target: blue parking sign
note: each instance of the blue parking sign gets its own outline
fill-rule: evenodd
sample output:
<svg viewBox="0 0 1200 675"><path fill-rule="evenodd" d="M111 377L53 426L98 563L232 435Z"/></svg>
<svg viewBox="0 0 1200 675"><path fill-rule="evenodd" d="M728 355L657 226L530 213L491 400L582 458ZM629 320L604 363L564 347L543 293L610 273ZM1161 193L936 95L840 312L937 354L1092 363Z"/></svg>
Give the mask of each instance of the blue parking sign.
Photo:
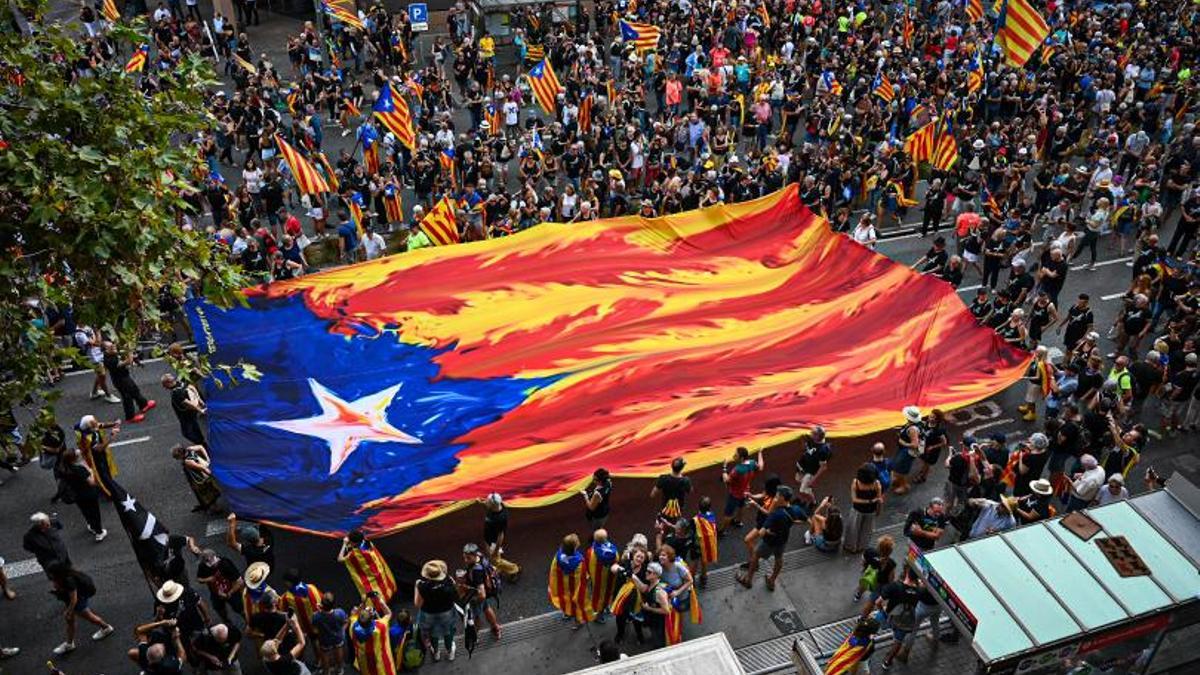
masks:
<svg viewBox="0 0 1200 675"><path fill-rule="evenodd" d="M413 31L425 31L429 29L428 18L428 8L427 3L412 3L408 5L408 14L412 27Z"/></svg>

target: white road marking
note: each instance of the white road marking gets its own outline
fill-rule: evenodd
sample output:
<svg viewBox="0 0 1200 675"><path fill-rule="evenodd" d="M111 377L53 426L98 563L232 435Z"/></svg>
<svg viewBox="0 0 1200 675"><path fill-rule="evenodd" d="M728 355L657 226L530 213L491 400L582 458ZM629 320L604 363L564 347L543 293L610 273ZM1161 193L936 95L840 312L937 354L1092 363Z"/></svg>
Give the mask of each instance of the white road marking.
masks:
<svg viewBox="0 0 1200 675"><path fill-rule="evenodd" d="M978 425L963 432L963 436L976 436L980 431L1013 422L1015 420L1011 418L1004 418Z"/></svg>
<svg viewBox="0 0 1200 675"><path fill-rule="evenodd" d="M29 559L11 563L5 564L3 569L5 574L9 579L13 579L40 573L42 572L42 568L36 559Z"/></svg>
<svg viewBox="0 0 1200 675"><path fill-rule="evenodd" d="M128 445L145 442L151 440L151 436L143 436L141 437L132 438L110 443L110 447L115 447Z"/></svg>

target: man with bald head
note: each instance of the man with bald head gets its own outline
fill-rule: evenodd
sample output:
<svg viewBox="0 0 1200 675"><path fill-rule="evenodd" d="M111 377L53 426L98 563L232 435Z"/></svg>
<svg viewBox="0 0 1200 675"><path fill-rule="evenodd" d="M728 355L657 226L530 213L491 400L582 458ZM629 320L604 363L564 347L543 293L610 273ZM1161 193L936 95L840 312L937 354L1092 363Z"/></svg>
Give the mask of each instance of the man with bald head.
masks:
<svg viewBox="0 0 1200 675"><path fill-rule="evenodd" d="M242 671L239 660L239 651L242 634L235 626L219 623L203 631L196 633L192 640L193 650L199 661L199 671L202 675L209 673L225 673L241 675Z"/></svg>

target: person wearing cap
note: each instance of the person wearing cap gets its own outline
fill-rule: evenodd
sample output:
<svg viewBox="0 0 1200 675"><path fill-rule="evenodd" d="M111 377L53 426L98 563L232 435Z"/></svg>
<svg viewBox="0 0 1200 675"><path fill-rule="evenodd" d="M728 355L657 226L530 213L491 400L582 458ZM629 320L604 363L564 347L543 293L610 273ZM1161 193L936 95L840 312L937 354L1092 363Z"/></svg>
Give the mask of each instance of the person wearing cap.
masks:
<svg viewBox="0 0 1200 675"><path fill-rule="evenodd" d="M803 447L800 457L796 462L796 472L795 477L798 484L797 493L804 501L810 504L815 502L814 490L820 478L826 471L833 452L824 427L817 425L802 439Z"/></svg>
<svg viewBox="0 0 1200 675"><path fill-rule="evenodd" d="M1016 463L1012 467L1010 483L1014 497L1020 498L1029 495L1030 483L1041 476L1050 458L1049 448L1050 444L1049 438L1045 433L1035 432L1026 440L1014 455L1016 459L1010 458L1010 463Z"/></svg>
<svg viewBox="0 0 1200 675"><path fill-rule="evenodd" d="M1065 509L1067 513L1084 509L1091 505L1097 497L1099 491L1106 481L1105 469L1101 467L1094 456L1090 454L1084 454L1079 461L1082 470L1075 473L1072 478L1068 501Z"/></svg>
<svg viewBox="0 0 1200 675"><path fill-rule="evenodd" d="M902 495L907 493L910 489L908 474L912 471L915 459L921 456L924 451L924 426L923 417L919 408L915 406L906 406L902 411L904 418L904 423L898 431L897 440L897 449L892 461L892 489L895 494Z"/></svg>
<svg viewBox="0 0 1200 675"><path fill-rule="evenodd" d="M1097 496L1097 506L1101 506L1128 499L1130 494L1125 486L1125 479L1123 475L1119 473L1114 473L1109 476L1105 486L1100 489Z"/></svg>
<svg viewBox="0 0 1200 675"><path fill-rule="evenodd" d="M501 627L497 619L498 601L500 590L496 575L498 571L483 555L478 545L470 542L463 546L462 557L465 567L467 584L472 592L469 602L469 608L474 614L476 623L486 619L493 635L497 641L501 638Z"/></svg>
<svg viewBox="0 0 1200 675"><path fill-rule="evenodd" d="M774 558L772 571L766 576L765 582L768 591L774 591L777 579L782 569L783 555L794 520L787 508L793 496L792 490L786 486L780 486L777 490L768 515L763 525L759 530L759 543L750 556L745 573L737 576L737 582L747 588L751 588L761 560Z"/></svg>
<svg viewBox="0 0 1200 675"><path fill-rule="evenodd" d="M243 528L240 538L236 513L230 512L227 516L226 542L229 547L242 555L247 566L257 562L264 563L268 571L275 566L275 557L273 543L273 535L267 526L263 524L254 524Z"/></svg>
<svg viewBox="0 0 1200 675"><path fill-rule="evenodd" d="M968 538L972 539L1012 529L1017 525L1015 514L1017 499L1010 496L1001 496L998 501L976 498L968 500L968 506L980 509L968 533Z"/></svg>

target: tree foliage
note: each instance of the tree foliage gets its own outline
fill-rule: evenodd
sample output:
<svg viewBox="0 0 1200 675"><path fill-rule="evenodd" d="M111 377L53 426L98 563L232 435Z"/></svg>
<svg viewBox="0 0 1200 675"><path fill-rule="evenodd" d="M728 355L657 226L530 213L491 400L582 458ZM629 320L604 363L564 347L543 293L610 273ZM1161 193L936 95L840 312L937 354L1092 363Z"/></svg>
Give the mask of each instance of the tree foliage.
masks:
<svg viewBox="0 0 1200 675"><path fill-rule="evenodd" d="M207 172L191 137L212 122L204 103L206 89L219 84L208 62L194 55L153 76L124 73L124 64L132 47L150 41L143 24L115 26L110 36L125 52L81 75L78 66L87 56L77 25L46 24L33 18L33 36L7 27L0 31L0 281L0 407L18 403L42 387L47 373L71 351L58 348L49 329L40 319L44 308L71 309L75 323L92 326L127 345L165 324L158 301L163 292L182 300L187 288L221 305L237 301L241 274L204 232L181 228L178 215L190 207L185 197ZM26 16L41 15L47 0L22 0ZM156 69L153 58L145 65L147 75Z"/></svg>

